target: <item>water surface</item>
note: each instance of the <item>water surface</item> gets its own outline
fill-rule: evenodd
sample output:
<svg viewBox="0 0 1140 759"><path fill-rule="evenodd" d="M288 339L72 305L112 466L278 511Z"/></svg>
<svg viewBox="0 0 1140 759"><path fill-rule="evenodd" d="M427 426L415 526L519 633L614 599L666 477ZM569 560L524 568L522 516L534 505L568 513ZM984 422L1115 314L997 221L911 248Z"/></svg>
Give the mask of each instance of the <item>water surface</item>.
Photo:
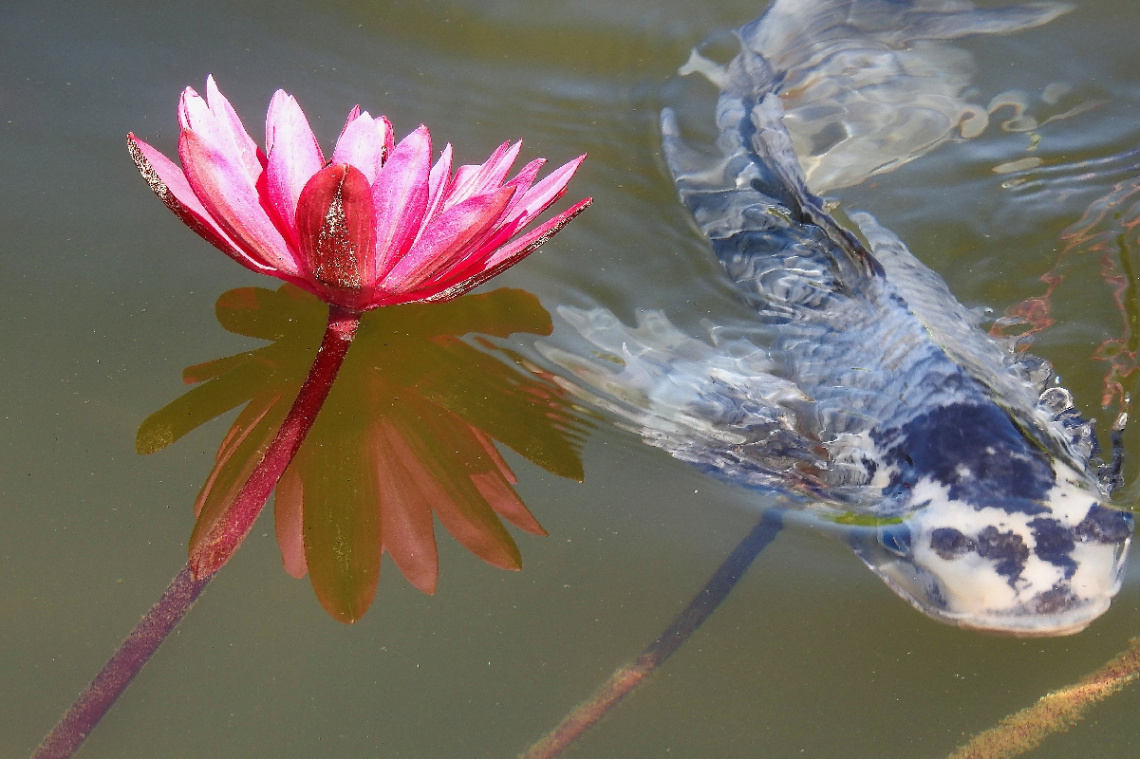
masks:
<svg viewBox="0 0 1140 759"><path fill-rule="evenodd" d="M327 145L353 104L387 114L402 135L424 121L467 162L479 161L503 139L525 137L524 157L591 155L569 192L596 197L596 206L502 283L531 289L549 306L602 304L629 320L638 308L664 308L677 323L697 331L702 319L743 324L748 320L674 196L655 133L657 111L692 44L754 18L763 6L753 2L402 2L75 3L14 0L0 7L0 320L5 358L0 409L0 755L27 754L184 562L193 502L226 424L215 422L154 457L134 454L134 431L143 418L181 393L180 368L252 346L216 325L212 303L233 286L271 284L235 265L176 223L140 181L124 150L127 130L172 152L177 93L213 72L256 136L273 89L295 93ZM551 536L518 536L525 566L521 574L492 570L444 537L440 592L426 598L386 566L375 606L350 628L325 616L309 587L282 572L269 521L264 522L85 747L83 757L506 757L523 749L660 632L755 521L764 498L717 483L605 424L587 442L585 483L563 481L513 456L521 494ZM799 528L787 531L764 553L722 609L652 681L580 743L577 756L697 756L937 757L978 730L1101 664L1140 631L1140 588L1134 568L1111 612L1078 637L1043 641L1002 640L950 629L918 615L875 579L841 543ZM1045 116L1093 100L1097 107L1042 127L1033 153L1029 136L993 130L837 196L875 214L945 277L964 304L1001 310L1043 290L1039 277L1055 263L1064 230L1135 169L1135 157L1084 165L1140 145L1139 8L1119 0L1092 0L1049 26L1017 37L969 41L978 59L978 102L1015 87ZM1105 248L1074 260L1053 300L1057 324L1035 342L1088 413L1097 414L1106 365L1091 358L1099 343L1121 335L1122 321L1101 271L1140 256L1133 197L1108 213ZM1136 756L1139 690L1117 695L1072 732L1050 740L1037 756ZM1043 159L1042 169L996 175L992 167L1030 156ZM1055 107L1038 98L1052 81L1073 87ZM1140 451L1140 425L1132 426L1128 446Z"/></svg>

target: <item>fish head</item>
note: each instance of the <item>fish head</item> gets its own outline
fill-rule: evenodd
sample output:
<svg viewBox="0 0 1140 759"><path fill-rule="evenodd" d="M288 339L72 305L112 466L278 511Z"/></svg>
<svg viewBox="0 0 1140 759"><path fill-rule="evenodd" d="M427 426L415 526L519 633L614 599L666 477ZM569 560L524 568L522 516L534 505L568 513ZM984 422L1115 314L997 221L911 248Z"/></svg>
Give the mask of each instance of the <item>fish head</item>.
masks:
<svg viewBox="0 0 1140 759"><path fill-rule="evenodd" d="M967 419L941 419L942 430L914 428L907 448L895 447L898 458L887 457L891 471L884 493L893 498L905 497L910 503L902 519L851 536L852 546L864 561L893 590L929 617L965 628L1020 637L1060 636L1079 632L1107 610L1121 584L1133 528L1132 515L1112 508L1094 481L1009 428L974 415ZM954 421L973 424L970 434L956 434ZM937 443L921 439L925 431L941 438Z"/></svg>

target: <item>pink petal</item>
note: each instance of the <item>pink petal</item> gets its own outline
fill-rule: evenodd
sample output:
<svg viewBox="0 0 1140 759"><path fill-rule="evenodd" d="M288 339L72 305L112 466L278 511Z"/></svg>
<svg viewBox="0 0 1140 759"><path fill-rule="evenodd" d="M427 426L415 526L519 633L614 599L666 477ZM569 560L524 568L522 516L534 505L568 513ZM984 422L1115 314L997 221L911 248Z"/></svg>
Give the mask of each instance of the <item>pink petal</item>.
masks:
<svg viewBox="0 0 1140 759"><path fill-rule="evenodd" d="M482 168L478 165L461 165L456 169L455 173L444 192L444 199L445 207L448 205L453 205L469 196L469 194L458 195L460 190L472 186L472 177ZM458 199L454 202L449 202L454 197Z"/></svg>
<svg viewBox="0 0 1140 759"><path fill-rule="evenodd" d="M554 236L573 219L592 204L592 198L584 198L572 207L548 220L539 226L496 250L486 261L486 267L499 267L503 262L511 261L507 266L512 265L531 253Z"/></svg>
<svg viewBox="0 0 1140 759"><path fill-rule="evenodd" d="M128 138L128 151L146 182L167 207L192 230L226 254L251 270L263 273L271 272L273 267L259 258L253 257L233 241L229 236L211 217L192 190L181 168L143 141L129 133Z"/></svg>
<svg viewBox="0 0 1140 759"><path fill-rule="evenodd" d="M266 184L269 203L277 214L278 227L292 244L296 247L296 231L295 218L298 198L302 189L312 176L324 166L324 157L305 115L294 98L279 89L272 98L267 115L266 130L266 144L268 155L266 173Z"/></svg>
<svg viewBox="0 0 1140 759"><path fill-rule="evenodd" d="M535 179L539 171L546 162L544 158L538 158L529 163L513 178L506 185L516 187L516 193L504 214L504 218L513 218L513 211L522 201Z"/></svg>
<svg viewBox="0 0 1140 759"><path fill-rule="evenodd" d="M359 290L363 286L370 286L375 278L373 252L374 219L371 188L364 174L352 165L334 164L316 173L301 192L296 215L299 245L309 270L318 281L337 289Z"/></svg>
<svg viewBox="0 0 1140 759"><path fill-rule="evenodd" d="M299 269L294 253L266 211L259 193L242 166L232 163L224 152L218 150L194 131L182 131L179 143L179 153L189 184L209 214L229 236L253 258L259 258L275 269L290 275L296 275Z"/></svg>
<svg viewBox="0 0 1140 759"><path fill-rule="evenodd" d="M257 144L250 136L229 101L221 93L217 86L212 74L207 77L207 99L221 126L230 134L235 146L237 147L246 163L251 174L258 172L263 166L264 161L258 161L259 153Z"/></svg>
<svg viewBox="0 0 1140 759"><path fill-rule="evenodd" d="M387 131L384 120L375 120L365 111L355 119L347 123L338 141L332 157L332 163L351 164L364 173L370 184L374 183L383 164L386 153L385 141Z"/></svg>
<svg viewBox="0 0 1140 759"><path fill-rule="evenodd" d="M390 158L394 151L395 146L394 139L394 131L392 126L388 119L382 116L381 121L385 130L385 153L384 160L385 162Z"/></svg>
<svg viewBox="0 0 1140 759"><path fill-rule="evenodd" d="M393 131L391 124L385 116L381 116L373 121L377 123L377 128L381 130L384 148L381 163L387 160L394 150ZM345 133L349 126L362 115L359 105L355 105L349 113L341 133L338 139L338 143ZM362 114L368 116L366 111Z"/></svg>
<svg viewBox="0 0 1140 759"><path fill-rule="evenodd" d="M492 228L514 193L514 188L502 188L493 192L471 198L443 212L438 218L433 220L412 249L382 280L382 285L388 292L402 292L414 288L464 257L470 244Z"/></svg>
<svg viewBox="0 0 1140 759"><path fill-rule="evenodd" d="M542 212L563 195L567 184L586 156L582 155L557 169L525 193L519 189L491 233L478 246L488 251L498 249ZM516 186L513 179L507 186ZM527 177L520 175L525 182Z"/></svg>
<svg viewBox="0 0 1140 759"><path fill-rule="evenodd" d="M539 227L521 236L494 252L489 258L470 262L465 266L448 271L445 276L418 290L409 291L401 297L388 300L390 304L421 301L426 302L442 302L456 298L503 272L536 250L591 204L593 198L585 198L570 209L554 217Z"/></svg>
<svg viewBox="0 0 1140 759"><path fill-rule="evenodd" d="M523 194L518 203L514 203L506 215L510 218L520 220L524 225L541 213L564 194L565 188L587 155L583 154L553 171Z"/></svg>
<svg viewBox="0 0 1140 759"><path fill-rule="evenodd" d="M251 183L255 183L262 170L258 147L246 130L227 99L220 93L211 74L207 80L207 99L203 100L192 88L187 87L180 101L179 114L182 130L196 132L216 150L224 154L230 163L242 169L249 178Z"/></svg>
<svg viewBox="0 0 1140 759"><path fill-rule="evenodd" d="M396 145L380 172L372 188L375 219L376 270L381 279L407 253L416 237L426 209L430 169L431 144L429 130L422 125Z"/></svg>
<svg viewBox="0 0 1140 759"><path fill-rule="evenodd" d="M359 104L357 104L349 111L344 125L338 139L342 138L345 132L353 121L360 117L361 112Z"/></svg>
<svg viewBox="0 0 1140 759"><path fill-rule="evenodd" d="M429 186L427 207L424 216L424 221L421 225L420 234L430 225L431 221L442 210L442 203L450 178L452 158L452 146L448 142L442 151L440 157L431 169L429 176Z"/></svg>
<svg viewBox="0 0 1140 759"><path fill-rule="evenodd" d="M535 214L526 214L523 204L527 202L525 196L539 170L546 161L540 158L531 162L504 186L516 188L515 194L492 231L479 247L498 248L528 224ZM556 196L550 199L550 203L557 199Z"/></svg>
<svg viewBox="0 0 1140 759"><path fill-rule="evenodd" d="M513 144L506 142L499 146L483 164L471 170L457 172L456 179L448 189L444 208L450 207L478 194L483 194L502 185L503 180L516 159L521 147L521 140Z"/></svg>

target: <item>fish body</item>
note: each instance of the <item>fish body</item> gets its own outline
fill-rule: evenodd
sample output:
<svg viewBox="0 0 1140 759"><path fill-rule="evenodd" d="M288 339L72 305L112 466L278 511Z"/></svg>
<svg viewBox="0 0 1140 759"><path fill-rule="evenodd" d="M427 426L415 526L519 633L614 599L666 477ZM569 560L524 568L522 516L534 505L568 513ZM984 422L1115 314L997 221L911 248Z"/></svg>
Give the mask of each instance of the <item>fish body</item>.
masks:
<svg viewBox="0 0 1140 759"><path fill-rule="evenodd" d="M868 213L849 213L862 238L843 228L808 184L839 186L912 158L947 138L948 130L892 154L887 150L853 174L849 162L824 148L802 161L788 124L809 119L838 151L866 157L870 136L853 115L861 87L914 93L914 78L889 62L896 51L925 50L929 60L956 60L938 42L976 32L1006 32L1045 22L1064 8L1038 5L982 11L960 1L777 0L764 16L740 30L741 54L712 78L722 87L716 111L718 159L696 154L687 148L671 110L661 116L664 151L682 200L739 293L756 314L754 335L730 338L713 331L711 344L676 331L661 314L647 314L637 327L626 327L606 311L560 310L581 334L622 368L548 350L595 402L615 412L648 441L722 479L776 493L826 519L875 524L847 532L853 549L893 590L931 618L968 628L1022 636L1061 635L1079 631L1105 611L1120 586L1133 521L1107 504L1111 482L1099 480L1093 424L1081 418L1045 362L1011 350L982 331L979 316L958 303L943 281ZM860 61L881 69L877 83L838 81ZM963 111L955 86L939 91L947 124ZM876 119L891 118L893 96L880 97ZM795 118L785 112L786 100L796 105ZM841 106L821 116L833 97Z"/></svg>

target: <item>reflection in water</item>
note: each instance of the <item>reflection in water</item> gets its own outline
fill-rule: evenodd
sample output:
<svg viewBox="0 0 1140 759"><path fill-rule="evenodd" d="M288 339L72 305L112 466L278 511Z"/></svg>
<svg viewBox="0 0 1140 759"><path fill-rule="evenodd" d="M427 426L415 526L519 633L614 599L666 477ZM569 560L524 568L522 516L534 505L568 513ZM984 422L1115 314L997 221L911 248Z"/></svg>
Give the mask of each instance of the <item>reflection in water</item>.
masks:
<svg viewBox="0 0 1140 759"><path fill-rule="evenodd" d="M321 413L278 487L275 507L277 535L286 571L298 578L308 573L322 605L337 619L352 623L365 613L377 588L382 552L387 551L408 581L425 592L434 592L439 571L432 515L464 546L495 567L519 569L520 553L501 519L535 535L545 533L512 489L515 477L494 446L495 440L556 475L581 480L582 466L578 451L584 423L571 414L559 391L540 376L510 365L522 360L485 340L471 342L458 337L471 331L500 338L515 333L550 334L551 319L535 297L520 290L502 289L442 304L413 304L368 312ZM139 453L155 453L212 418L246 403L219 448L216 464L195 503L196 514L216 510L235 497L275 435L305 377L324 328L327 307L315 297L286 284L276 291L244 287L224 293L217 302L217 318L228 331L273 342L269 345L185 369L184 380L199 385L146 420L137 432Z"/></svg>
<svg viewBox="0 0 1140 759"><path fill-rule="evenodd" d="M1004 132L1028 132L1044 124L1079 114L1096 103L1081 101L1064 111L1035 117L1027 94L1011 90L994 96L986 106L972 102L971 80L976 66L970 52L943 41L981 33L1006 33L1047 23L1072 9L1070 5L1054 4L953 17L945 6L908 9L813 0L790 4L773 4L761 21L741 31L749 47L784 76L779 93L792 146L812 192L821 193L859 184L871 176L889 172L952 140L980 137L994 118ZM679 74L702 73L723 90L742 74L710 62L697 48ZM1055 106L1072 88L1055 81L1040 96L1045 106ZM915 38L915 31L925 28L934 38Z"/></svg>
<svg viewBox="0 0 1140 759"><path fill-rule="evenodd" d="M1033 191L1043 185L1062 197L1092 180L1111 181L1118 176L1110 191L1094 200L1080 219L1065 229L1060 236L1064 245L1054 264L1040 279L1046 286L1045 293L1024 300L1007 310L1007 316L995 323L994 332L998 334L1017 334L1022 340L1020 347L1028 347L1030 336L1054 325L1052 303L1054 294L1074 268L1087 265L1087 257L1094 256L1099 260L1101 277L1111 293L1120 319L1120 330L1117 336L1103 340L1093 357L1108 364L1102 387L1101 406L1120 413L1129 410L1128 388L1132 386L1140 369L1140 295L1137 291L1140 244L1140 177L1135 176L1140 167L1140 150L1133 149L1114 156L1052 167L1033 182L1025 181L1017 185Z"/></svg>

